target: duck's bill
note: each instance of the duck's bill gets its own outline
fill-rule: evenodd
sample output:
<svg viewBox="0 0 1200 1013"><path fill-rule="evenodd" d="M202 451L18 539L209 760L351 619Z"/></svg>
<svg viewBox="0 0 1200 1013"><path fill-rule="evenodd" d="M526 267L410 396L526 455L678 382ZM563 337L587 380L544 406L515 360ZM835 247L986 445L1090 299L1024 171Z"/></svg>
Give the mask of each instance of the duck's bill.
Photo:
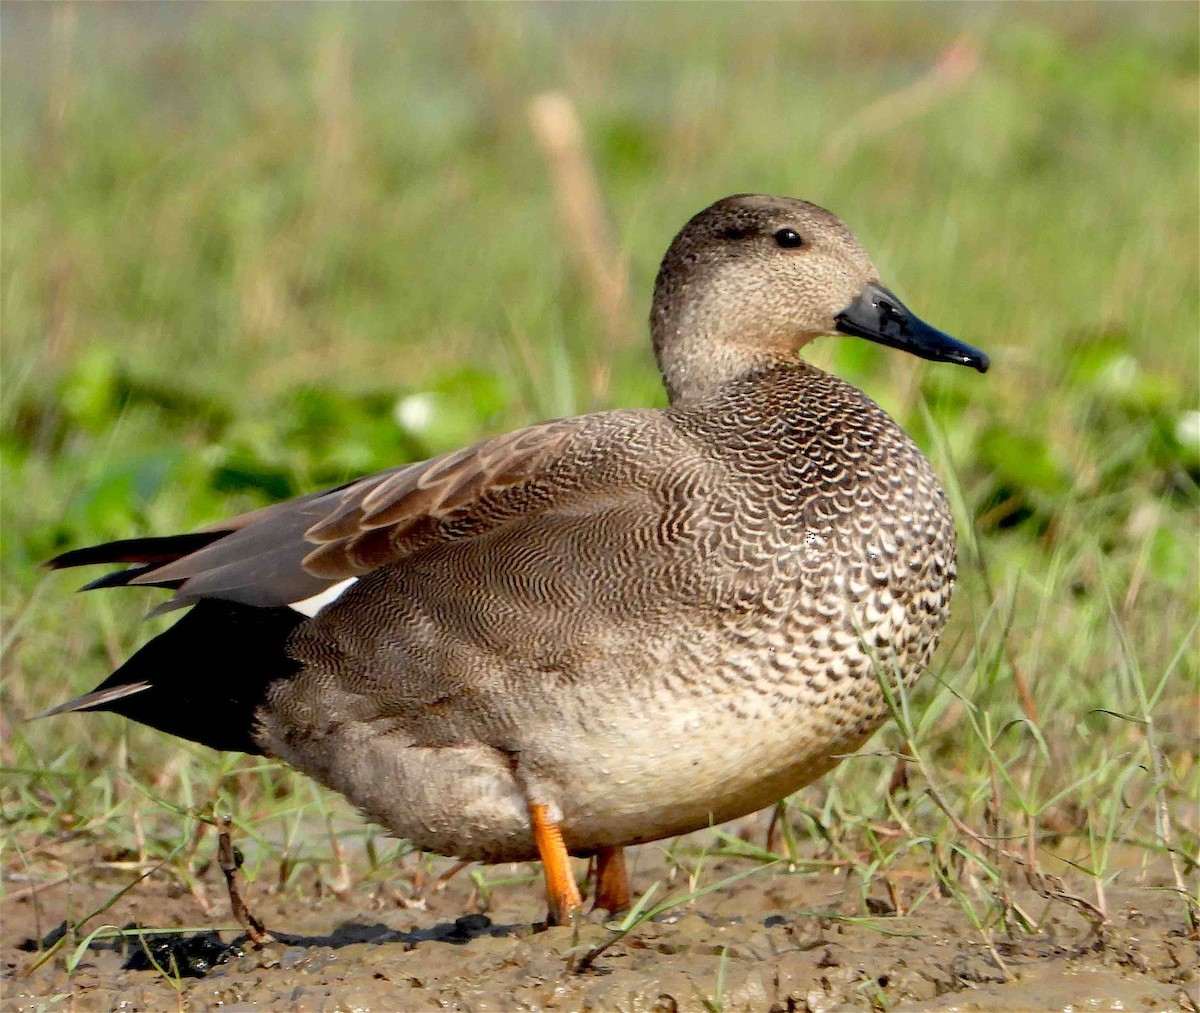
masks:
<svg viewBox="0 0 1200 1013"><path fill-rule="evenodd" d="M990 364L989 357L983 352L927 324L906 308L896 296L881 285L872 283L867 285L859 296L836 317L835 322L839 331L912 353L925 359L955 363L986 372Z"/></svg>

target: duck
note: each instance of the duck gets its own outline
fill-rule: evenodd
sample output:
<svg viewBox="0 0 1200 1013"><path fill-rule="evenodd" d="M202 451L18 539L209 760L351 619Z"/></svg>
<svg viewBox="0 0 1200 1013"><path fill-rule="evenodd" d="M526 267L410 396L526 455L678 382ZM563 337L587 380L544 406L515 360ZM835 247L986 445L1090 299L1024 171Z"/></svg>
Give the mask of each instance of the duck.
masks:
<svg viewBox="0 0 1200 1013"><path fill-rule="evenodd" d="M541 861L550 923L566 923L584 908L571 857L595 858L594 907L618 913L631 902L624 848L700 830L763 809L812 782L866 742L888 716L884 678L911 684L929 664L949 612L956 574L955 526L942 486L913 439L868 396L796 354L819 335L851 335L929 360L988 370L988 355L922 321L886 287L855 233L832 212L799 199L740 193L714 202L689 220L670 243L654 283L649 332L668 398L666 407L604 411L549 421L225 520L194 533L129 539L64 552L49 567L125 564L84 588L155 587L173 592L164 608L188 610L92 691L44 713L107 710L202 745L276 758L345 796L363 815L423 851L483 863Z"/></svg>

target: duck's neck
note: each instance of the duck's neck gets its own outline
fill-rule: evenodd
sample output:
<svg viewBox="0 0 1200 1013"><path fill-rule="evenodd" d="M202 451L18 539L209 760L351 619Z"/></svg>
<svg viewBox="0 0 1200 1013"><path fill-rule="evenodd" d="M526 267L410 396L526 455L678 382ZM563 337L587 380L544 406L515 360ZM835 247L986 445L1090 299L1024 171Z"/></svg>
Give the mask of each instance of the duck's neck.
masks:
<svg viewBox="0 0 1200 1013"><path fill-rule="evenodd" d="M764 307L758 300L747 300L741 274L724 272L699 260L688 260L687 250L677 250L674 243L662 263L655 285L650 321L655 354L671 403L702 396L736 380L782 364L796 364L796 352L805 339L797 334L780 333L778 307Z"/></svg>
<svg viewBox="0 0 1200 1013"><path fill-rule="evenodd" d="M656 298L651 317L651 333L656 357L671 403L706 395L731 382L782 364L797 364L796 349L791 341L771 339L769 335L757 333L751 320L736 321L716 307L706 307L703 303L664 305Z"/></svg>
<svg viewBox="0 0 1200 1013"><path fill-rule="evenodd" d="M670 344L658 356L658 362L671 403L691 399L708 394L730 383L783 364L797 364L796 352L788 350L767 350L728 343L715 343L698 340L692 335L690 339Z"/></svg>

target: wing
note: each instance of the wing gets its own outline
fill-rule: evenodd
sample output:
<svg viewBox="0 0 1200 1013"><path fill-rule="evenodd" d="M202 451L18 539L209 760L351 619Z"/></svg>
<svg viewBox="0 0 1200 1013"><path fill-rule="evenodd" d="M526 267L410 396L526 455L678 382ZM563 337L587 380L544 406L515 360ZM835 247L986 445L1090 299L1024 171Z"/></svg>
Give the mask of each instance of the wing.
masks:
<svg viewBox="0 0 1200 1013"><path fill-rule="evenodd" d="M312 494L235 517L192 535L132 539L61 554L47 564L59 568L103 562L127 562L135 565L88 584L89 588L141 584L175 589L166 609L192 604L200 598L217 598L256 606L286 606L320 594L344 580L393 562L431 542L466 537L511 519L502 506L506 492L537 482L549 483L556 464L576 441L611 435L643 412L606 412L537 425L488 440L460 451L369 476L336 489ZM522 512L548 499L520 497Z"/></svg>

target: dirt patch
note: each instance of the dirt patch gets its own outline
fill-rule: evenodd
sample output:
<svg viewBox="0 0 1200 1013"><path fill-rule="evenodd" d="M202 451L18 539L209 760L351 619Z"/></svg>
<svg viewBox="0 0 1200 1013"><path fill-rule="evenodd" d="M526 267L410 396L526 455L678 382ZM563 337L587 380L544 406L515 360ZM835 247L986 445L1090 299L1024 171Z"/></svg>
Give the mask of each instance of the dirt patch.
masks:
<svg viewBox="0 0 1200 1013"><path fill-rule="evenodd" d="M1196 1009L1197 949L1185 934L1181 906L1163 876L1143 874L1108 891L1109 925L1099 934L1066 906L1056 905L1037 934L979 931L955 899L939 896L917 872L887 897L862 899L858 881L833 873L803 874L772 867L646 921L578 971L583 955L613 935L599 920L544 931L534 924L544 916L539 882L507 885L488 891L486 908L468 875L453 877L444 890L426 889L402 908L392 887L365 885L343 892L269 894L261 884L248 887L247 898L277 940L256 951L234 932L149 939L148 958L137 937L93 943L68 974L69 944L31 972L40 955L29 949L67 918L98 909L135 875L96 867L86 874L34 889L10 881L2 921L4 1010L258 1009L320 1011L450 1009L478 1011L520 1009L821 1011L843 1009L1007 1010L1012 1009ZM165 872L146 878L86 926L204 927L228 925L228 905L214 867L203 881L215 904L207 915L196 897ZM644 847L635 856L634 886L641 891L660 881L658 898L689 891L686 878L669 885L662 848ZM708 860L699 882L714 882L754 867L742 859ZM1029 892L1016 898L1024 909L1041 915L1047 901ZM154 968L173 963L181 978ZM914 910L897 915L893 900Z"/></svg>

